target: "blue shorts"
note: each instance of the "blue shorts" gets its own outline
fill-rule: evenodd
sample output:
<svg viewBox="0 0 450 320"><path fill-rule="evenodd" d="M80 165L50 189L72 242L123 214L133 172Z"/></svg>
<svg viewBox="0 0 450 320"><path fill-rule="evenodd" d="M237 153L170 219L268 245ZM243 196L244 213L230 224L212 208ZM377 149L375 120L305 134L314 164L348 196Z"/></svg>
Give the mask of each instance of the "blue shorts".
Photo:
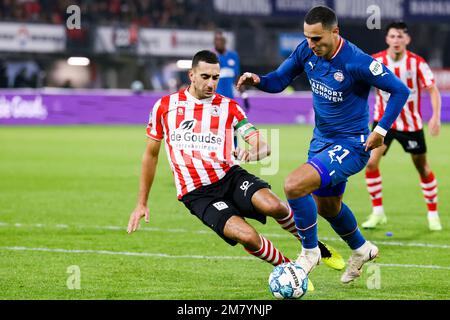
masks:
<svg viewBox="0 0 450 320"><path fill-rule="evenodd" d="M307 163L313 166L319 172L321 179L321 185L319 189L313 192L315 195L324 197L335 196L339 196L344 193L347 179L360 171L365 167L370 157L370 151L365 152L365 146L363 146L363 142L359 143L350 143L347 141L339 141L331 142L323 141L313 138L310 144Z"/></svg>

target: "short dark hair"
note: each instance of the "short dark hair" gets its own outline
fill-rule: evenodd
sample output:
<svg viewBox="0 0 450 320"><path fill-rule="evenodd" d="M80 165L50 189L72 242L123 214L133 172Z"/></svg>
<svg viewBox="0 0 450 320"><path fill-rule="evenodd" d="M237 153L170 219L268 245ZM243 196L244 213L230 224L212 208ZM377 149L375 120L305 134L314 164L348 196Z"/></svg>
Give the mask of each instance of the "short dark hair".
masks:
<svg viewBox="0 0 450 320"><path fill-rule="evenodd" d="M390 29L397 29L402 30L406 33L408 33L408 27L406 23L402 21L394 21L396 22L391 22L386 28L386 34L388 33Z"/></svg>
<svg viewBox="0 0 450 320"><path fill-rule="evenodd" d="M217 56L214 52L207 50L203 50L198 52L194 55L192 62L192 68L195 68L199 63L201 61L212 64L216 64L219 63L218 57Z"/></svg>
<svg viewBox="0 0 450 320"><path fill-rule="evenodd" d="M322 23L323 26L329 29L334 26L338 24L338 20L336 15L334 11L330 8L326 6L316 6L309 10L305 17L304 22L310 25L318 23Z"/></svg>

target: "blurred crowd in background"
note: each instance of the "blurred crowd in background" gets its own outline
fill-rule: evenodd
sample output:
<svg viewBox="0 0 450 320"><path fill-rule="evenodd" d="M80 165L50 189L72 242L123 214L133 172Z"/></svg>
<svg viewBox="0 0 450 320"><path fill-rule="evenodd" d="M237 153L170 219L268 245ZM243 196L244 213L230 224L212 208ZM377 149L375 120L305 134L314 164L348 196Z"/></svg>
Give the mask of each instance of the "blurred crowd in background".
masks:
<svg viewBox="0 0 450 320"><path fill-rule="evenodd" d="M110 24L115 22L128 23L135 23L142 27L156 27L161 28L184 27L207 28L213 26L213 22L206 17L200 14L201 11L196 10L201 4L201 0L194 1L176 0L91 0L84 1L78 0L2 0L0 3L0 21L29 22L59 24L65 23L66 13L66 8L72 5L78 5L83 13L83 18L87 23Z"/></svg>
<svg viewBox="0 0 450 320"><path fill-rule="evenodd" d="M338 4L346 3L349 8L361 3L356 0L344 0L339 2L331 0L240 0L19 0L0 0L0 87L21 88L57 87L106 88L130 88L131 84L138 80L146 90L171 90L187 82L186 71L175 67L177 60L190 58L194 52L155 52L166 40L173 46L201 44L206 49L213 49L212 37L209 43L201 32L214 32L218 27L233 35L233 43L229 43L229 48L237 51L241 59L241 70L262 73L270 71L282 61L301 39L303 14L310 6L317 4ZM444 15L434 19L408 21L412 37L411 50L423 56L434 69L450 69L450 26ZM338 14L341 34L368 53L375 53L385 48L383 27L395 19L391 11L387 18L383 15L381 29L369 30L366 26L366 16L355 19L349 9L344 11L348 16ZM64 38L64 49L46 50L25 49L32 41L38 42L40 37L46 38L46 30L36 35L32 33L35 26L44 24L53 28L60 25ZM66 22L71 13L67 13L67 7L77 5L81 10L81 29L66 29ZM81 56L89 58L89 65L82 67L67 66L66 60L72 56ZM294 90L308 90L308 83L304 76L293 84ZM389 7L396 4L388 0L373 0L381 5ZM294 4L300 13L287 9L282 13L280 7ZM47 35L47 39L58 45L57 36L52 33ZM173 32L164 34L151 35L151 30ZM444 8L450 8L450 0L443 0ZM188 30L192 33L186 40L182 34ZM18 50L12 50L7 41L15 44ZM406 0L399 5L409 5L413 0ZM290 46L282 48L285 42L290 42Z"/></svg>

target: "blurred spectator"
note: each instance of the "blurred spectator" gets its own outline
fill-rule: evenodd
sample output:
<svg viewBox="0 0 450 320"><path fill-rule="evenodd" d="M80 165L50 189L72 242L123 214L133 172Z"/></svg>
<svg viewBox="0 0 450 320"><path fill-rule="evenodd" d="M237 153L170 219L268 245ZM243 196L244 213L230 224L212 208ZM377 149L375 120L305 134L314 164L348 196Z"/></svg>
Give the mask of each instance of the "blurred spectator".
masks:
<svg viewBox="0 0 450 320"><path fill-rule="evenodd" d="M30 83L27 77L27 72L26 67L23 67L19 72L15 78L13 87L16 88L21 88L30 87Z"/></svg>
<svg viewBox="0 0 450 320"><path fill-rule="evenodd" d="M8 86L8 78L6 72L6 63L2 60L0 58L0 88L7 88Z"/></svg>
<svg viewBox="0 0 450 320"><path fill-rule="evenodd" d="M82 21L99 23L104 24L127 23L135 23L141 27L159 27L163 28L184 26L185 27L198 28L199 24L210 28L215 28L210 18L207 22L202 14L196 10L192 10L192 4L187 0L93 0L0 0L0 21L36 22L58 24L64 23L67 7L71 5L76 5L80 6L82 15ZM198 6L204 6L204 4L198 4Z"/></svg>

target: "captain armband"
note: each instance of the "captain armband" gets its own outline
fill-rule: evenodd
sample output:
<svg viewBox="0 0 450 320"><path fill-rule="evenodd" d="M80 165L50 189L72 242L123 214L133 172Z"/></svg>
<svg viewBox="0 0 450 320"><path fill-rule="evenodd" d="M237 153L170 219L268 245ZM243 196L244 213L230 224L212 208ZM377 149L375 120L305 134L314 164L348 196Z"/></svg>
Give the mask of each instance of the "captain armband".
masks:
<svg viewBox="0 0 450 320"><path fill-rule="evenodd" d="M249 123L247 119L243 119L237 124L235 128L241 137L246 141L247 141L252 137L259 134L259 132L256 127L253 126L253 124Z"/></svg>

